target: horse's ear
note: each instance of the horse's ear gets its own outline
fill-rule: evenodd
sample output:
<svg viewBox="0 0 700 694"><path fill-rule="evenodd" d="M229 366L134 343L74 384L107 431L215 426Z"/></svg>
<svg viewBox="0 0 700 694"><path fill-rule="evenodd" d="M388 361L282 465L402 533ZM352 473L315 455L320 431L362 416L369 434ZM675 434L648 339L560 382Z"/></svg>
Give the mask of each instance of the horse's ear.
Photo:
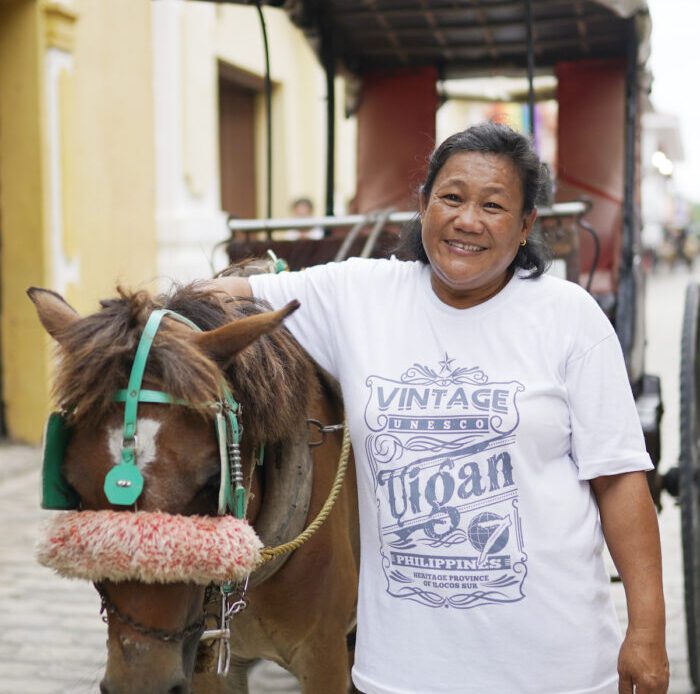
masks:
<svg viewBox="0 0 700 694"><path fill-rule="evenodd" d="M242 350L261 336L272 331L280 325L283 320L301 306L298 301L294 300L281 309L238 319L219 328L206 332L193 334L192 339L200 349L217 360L226 360Z"/></svg>
<svg viewBox="0 0 700 694"><path fill-rule="evenodd" d="M27 294L34 304L42 324L49 334L60 343L62 332L68 327L80 319L79 314L58 294L52 291L34 287L27 289Z"/></svg>

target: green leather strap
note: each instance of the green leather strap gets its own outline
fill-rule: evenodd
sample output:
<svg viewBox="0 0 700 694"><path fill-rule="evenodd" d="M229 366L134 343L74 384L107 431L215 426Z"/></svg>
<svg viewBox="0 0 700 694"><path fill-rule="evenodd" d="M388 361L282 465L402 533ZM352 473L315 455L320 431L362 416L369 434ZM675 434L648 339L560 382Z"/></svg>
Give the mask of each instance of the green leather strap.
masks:
<svg viewBox="0 0 700 694"><path fill-rule="evenodd" d="M163 317L167 315L187 325L197 331L202 332L198 326L183 316L167 309L158 309L153 311L149 317L139 342L132 366L126 394L123 435L124 442L132 441L135 437L139 397L142 382L149 353ZM122 446L121 461L127 463L134 463L135 446Z"/></svg>
<svg viewBox="0 0 700 694"><path fill-rule="evenodd" d="M199 327L181 315L166 309L158 309L151 313L141 336L132 365L127 389L123 394L125 404L123 438L119 463L110 470L105 477L104 491L107 498L113 505L129 506L135 504L142 491L144 483L143 476L136 463L136 434L138 403L147 401L160 402L173 402L173 397L159 391L142 391L141 387L149 353L163 317L168 315L198 331ZM113 398L118 401L122 399L122 391L118 391Z"/></svg>
<svg viewBox="0 0 700 694"><path fill-rule="evenodd" d="M166 392L147 389L143 389L139 391L138 402L156 404L171 404L186 405L190 403L182 399L177 399ZM113 399L114 402L126 402L128 393L127 389L120 389L115 392Z"/></svg>

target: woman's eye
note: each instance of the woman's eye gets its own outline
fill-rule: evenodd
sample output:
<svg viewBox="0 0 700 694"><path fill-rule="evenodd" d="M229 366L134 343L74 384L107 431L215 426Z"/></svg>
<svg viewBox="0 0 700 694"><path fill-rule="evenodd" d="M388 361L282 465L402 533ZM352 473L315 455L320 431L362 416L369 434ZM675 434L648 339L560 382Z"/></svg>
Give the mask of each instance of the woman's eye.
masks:
<svg viewBox="0 0 700 694"><path fill-rule="evenodd" d="M444 200L454 203L460 203L461 201L460 197L456 194L452 193L448 193L442 196Z"/></svg>
<svg viewBox="0 0 700 694"><path fill-rule="evenodd" d="M490 202L486 202L484 206L488 209L496 210L500 210L504 208L503 207L497 203L492 201L488 201Z"/></svg>

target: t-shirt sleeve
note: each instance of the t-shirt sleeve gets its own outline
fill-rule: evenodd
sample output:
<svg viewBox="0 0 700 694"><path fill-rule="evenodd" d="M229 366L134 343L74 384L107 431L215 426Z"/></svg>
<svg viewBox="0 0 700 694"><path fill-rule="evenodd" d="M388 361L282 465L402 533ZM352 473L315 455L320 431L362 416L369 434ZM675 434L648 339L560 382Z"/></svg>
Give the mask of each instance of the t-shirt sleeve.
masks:
<svg viewBox="0 0 700 694"><path fill-rule="evenodd" d="M578 479L587 480L597 477L654 468L646 451L643 434L627 375L621 348L616 334L610 329L604 337L598 337L596 343L569 357L566 368L566 385L569 401L571 428L571 449L573 459L578 468Z"/></svg>
<svg viewBox="0 0 700 694"><path fill-rule="evenodd" d="M343 263L331 263L317 266L302 271L255 275L249 277L253 295L269 302L275 310L295 299L301 303L300 308L285 320L285 325L308 353L316 360L321 367L338 379L337 362L335 354L337 310L336 311L338 279L343 270Z"/></svg>

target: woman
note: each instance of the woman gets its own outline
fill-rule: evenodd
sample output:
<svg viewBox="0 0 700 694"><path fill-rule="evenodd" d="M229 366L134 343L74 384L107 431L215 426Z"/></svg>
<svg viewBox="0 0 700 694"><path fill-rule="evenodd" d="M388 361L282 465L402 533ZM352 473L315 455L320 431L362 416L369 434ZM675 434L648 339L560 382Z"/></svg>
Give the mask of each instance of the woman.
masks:
<svg viewBox="0 0 700 694"><path fill-rule="evenodd" d="M578 286L543 274L545 264L532 235L541 166L528 140L505 126L484 123L450 137L434 152L420 196L420 223L404 242L414 261L353 259L296 273L216 280L231 295L258 295L277 307L296 297L303 305L286 324L315 359L341 382L357 464L362 552L354 683L367 694L412 693L603 694L635 691L641 694L666 692L668 680L658 526L644 475L650 466L615 331L592 298ZM622 644L602 557L603 533L625 586L630 624Z"/></svg>

